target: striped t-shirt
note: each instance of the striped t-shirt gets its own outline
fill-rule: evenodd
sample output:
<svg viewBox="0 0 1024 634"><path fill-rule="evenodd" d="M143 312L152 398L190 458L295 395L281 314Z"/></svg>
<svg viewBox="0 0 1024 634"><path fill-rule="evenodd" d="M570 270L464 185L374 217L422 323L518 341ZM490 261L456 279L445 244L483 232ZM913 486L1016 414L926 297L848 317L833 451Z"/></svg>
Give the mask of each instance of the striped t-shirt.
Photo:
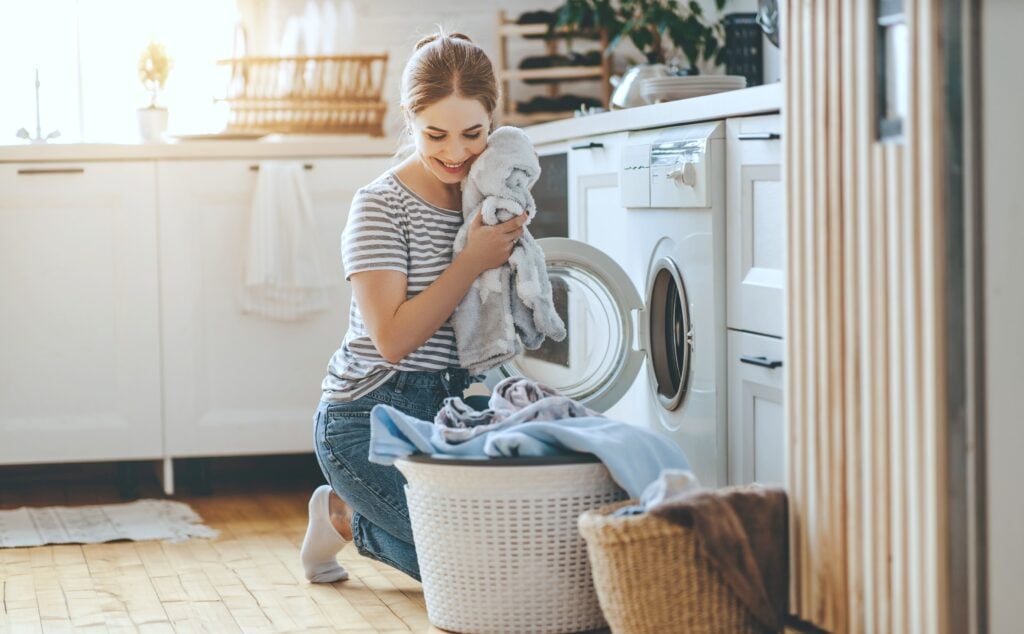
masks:
<svg viewBox="0 0 1024 634"><path fill-rule="evenodd" d="M392 172L388 171L356 192L342 237L341 250L346 279L356 272L375 270L395 270L407 275L407 298L412 298L427 288L452 263L453 241L463 221L461 212L444 209L429 203L406 187ZM459 366L453 330L448 321L420 347L393 365L380 355L370 337L354 296L350 308L348 331L340 347L331 358L322 387L324 400L349 401L359 398L384 383L398 371L433 371Z"/></svg>

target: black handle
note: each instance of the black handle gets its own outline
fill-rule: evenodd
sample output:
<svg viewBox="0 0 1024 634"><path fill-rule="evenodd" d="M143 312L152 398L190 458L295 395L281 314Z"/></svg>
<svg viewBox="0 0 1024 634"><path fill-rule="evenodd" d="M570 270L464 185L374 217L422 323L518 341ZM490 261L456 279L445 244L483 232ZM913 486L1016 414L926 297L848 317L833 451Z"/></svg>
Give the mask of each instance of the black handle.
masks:
<svg viewBox="0 0 1024 634"><path fill-rule="evenodd" d="M605 144L598 142L594 142L592 141L587 143L575 145L570 148L573 150L581 150L590 149L603 148Z"/></svg>
<svg viewBox="0 0 1024 634"><path fill-rule="evenodd" d="M751 133L742 133L738 134L738 139L741 141L756 140L776 140L781 138L781 134L774 132L755 132Z"/></svg>
<svg viewBox="0 0 1024 634"><path fill-rule="evenodd" d="M314 164L306 163L302 165L304 170L311 170L314 168ZM259 171L259 164L254 164L249 166L249 171Z"/></svg>
<svg viewBox="0 0 1024 634"><path fill-rule="evenodd" d="M739 360L743 363L764 367L770 369L774 369L782 366L782 360L770 360L764 356L741 356Z"/></svg>

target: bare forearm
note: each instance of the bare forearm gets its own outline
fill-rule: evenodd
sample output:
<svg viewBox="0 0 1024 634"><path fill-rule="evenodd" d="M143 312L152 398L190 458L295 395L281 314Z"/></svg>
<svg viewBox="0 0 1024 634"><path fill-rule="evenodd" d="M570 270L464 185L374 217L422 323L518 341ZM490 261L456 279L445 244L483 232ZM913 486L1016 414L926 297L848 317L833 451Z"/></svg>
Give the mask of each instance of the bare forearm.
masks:
<svg viewBox="0 0 1024 634"><path fill-rule="evenodd" d="M429 286L414 297L401 304L388 324L384 336L387 343L387 352L385 356L394 360L400 359L417 349L439 330L449 318L481 272L478 267L465 258L456 257L450 266Z"/></svg>

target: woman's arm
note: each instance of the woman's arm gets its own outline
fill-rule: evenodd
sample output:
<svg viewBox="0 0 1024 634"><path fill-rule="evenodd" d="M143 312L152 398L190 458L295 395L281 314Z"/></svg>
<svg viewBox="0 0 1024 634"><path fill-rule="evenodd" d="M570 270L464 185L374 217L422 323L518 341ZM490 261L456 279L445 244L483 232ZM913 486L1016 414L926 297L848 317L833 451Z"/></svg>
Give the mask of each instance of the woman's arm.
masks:
<svg viewBox="0 0 1024 634"><path fill-rule="evenodd" d="M419 347L437 332L454 311L476 279L483 271L503 265L507 261L528 217L525 213L504 223L492 226L483 224L481 214L477 214L469 230L466 247L437 279L415 297L406 300L407 276L397 271L377 270L354 273L350 278L355 298L370 336L379 353L389 362L396 363Z"/></svg>

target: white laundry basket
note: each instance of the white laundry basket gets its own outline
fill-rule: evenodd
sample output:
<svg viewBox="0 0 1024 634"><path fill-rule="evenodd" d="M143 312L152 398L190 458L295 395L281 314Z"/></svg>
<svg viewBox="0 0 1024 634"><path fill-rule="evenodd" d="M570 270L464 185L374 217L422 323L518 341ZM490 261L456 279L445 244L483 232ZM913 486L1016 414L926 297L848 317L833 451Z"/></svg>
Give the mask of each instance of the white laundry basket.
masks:
<svg viewBox="0 0 1024 634"><path fill-rule="evenodd" d="M592 582L586 544L578 532L577 521L581 513L627 497L596 458L576 455L541 458L456 459L418 455L397 461L395 465L407 478L406 492L428 616L432 625L455 632L481 634L546 633L581 632L606 626Z"/></svg>

